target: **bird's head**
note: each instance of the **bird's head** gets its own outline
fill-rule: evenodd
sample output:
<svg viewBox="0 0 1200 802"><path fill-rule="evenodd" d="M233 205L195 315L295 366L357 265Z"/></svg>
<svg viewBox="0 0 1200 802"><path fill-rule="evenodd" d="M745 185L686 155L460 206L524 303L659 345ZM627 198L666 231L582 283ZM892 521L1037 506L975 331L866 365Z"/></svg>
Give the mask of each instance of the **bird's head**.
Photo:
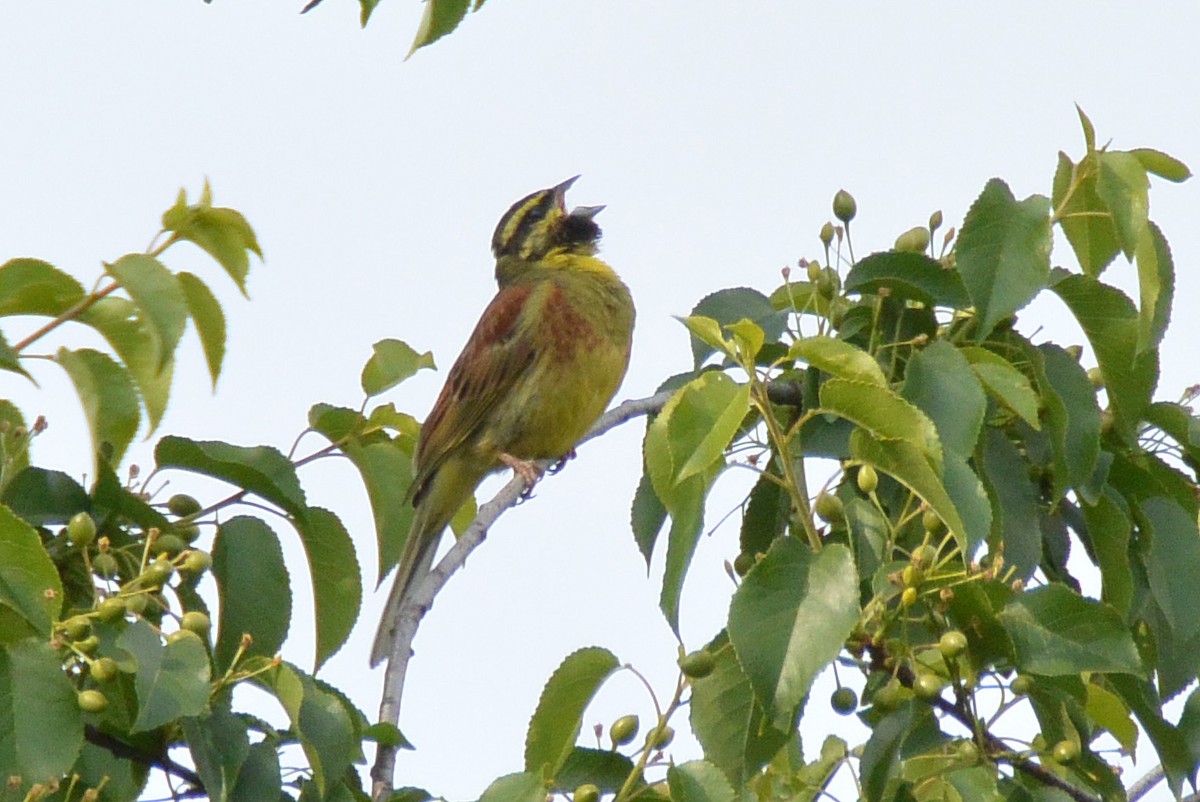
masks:
<svg viewBox="0 0 1200 802"><path fill-rule="evenodd" d="M596 252L601 231L593 218L604 206L578 207L568 213L565 207L565 193L580 176L575 176L553 187L537 191L516 202L502 217L497 226L492 241L492 250L498 261L517 260L527 262L539 260L555 250L592 255Z"/></svg>

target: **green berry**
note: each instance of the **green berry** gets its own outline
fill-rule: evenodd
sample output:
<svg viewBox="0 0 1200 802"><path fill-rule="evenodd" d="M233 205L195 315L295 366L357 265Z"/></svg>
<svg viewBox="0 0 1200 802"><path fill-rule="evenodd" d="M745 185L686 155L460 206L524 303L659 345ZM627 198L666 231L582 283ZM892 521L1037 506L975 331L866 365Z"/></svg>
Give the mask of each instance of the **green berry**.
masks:
<svg viewBox="0 0 1200 802"><path fill-rule="evenodd" d="M173 556L185 550L188 546L183 539L176 535L168 534L160 534L154 541L152 545L153 553L158 554L166 553Z"/></svg>
<svg viewBox="0 0 1200 802"><path fill-rule="evenodd" d="M755 555L749 552L742 552L734 559L733 566L735 573L739 576L745 576L756 563L756 559Z"/></svg>
<svg viewBox="0 0 1200 802"><path fill-rule="evenodd" d="M870 465L862 465L858 470L856 478L858 488L865 494L869 495L876 490L878 483L878 475L875 469Z"/></svg>
<svg viewBox="0 0 1200 802"><path fill-rule="evenodd" d="M600 790L596 785L588 783L578 786L573 793L573 798L574 802L597 802L600 798Z"/></svg>
<svg viewBox="0 0 1200 802"><path fill-rule="evenodd" d="M936 231L943 224L943 214L941 210L937 210L929 217L929 228L930 232Z"/></svg>
<svg viewBox="0 0 1200 802"><path fill-rule="evenodd" d="M149 565L139 578L141 582L144 586L153 587L159 586L166 582L174 572L174 567L169 560L159 559Z"/></svg>
<svg viewBox="0 0 1200 802"><path fill-rule="evenodd" d="M103 657L92 662L90 668L90 674L93 680L99 683L105 683L111 680L115 676L118 671L118 666L113 658Z"/></svg>
<svg viewBox="0 0 1200 802"><path fill-rule="evenodd" d="M73 643L75 649L85 654L90 654L98 648L100 641L99 636L93 635Z"/></svg>
<svg viewBox="0 0 1200 802"><path fill-rule="evenodd" d="M187 553L180 567L184 571L196 575L203 573L211 567L212 563L212 557L207 553L202 551L194 550Z"/></svg>
<svg viewBox="0 0 1200 802"><path fill-rule="evenodd" d="M925 530L932 535L940 535L946 531L946 527L940 516L934 510L930 509L925 511L922 517L922 524Z"/></svg>
<svg viewBox="0 0 1200 802"><path fill-rule="evenodd" d="M107 707L108 701L105 695L98 690L90 689L79 692L77 699L78 706L85 712L90 713L100 713Z"/></svg>
<svg viewBox="0 0 1200 802"><path fill-rule="evenodd" d="M847 224L856 216L857 208L856 201L848 192L843 189L839 189L833 200L832 208L835 217L842 222Z"/></svg>
<svg viewBox="0 0 1200 802"><path fill-rule="evenodd" d="M930 236L927 227L913 227L897 237L894 244L894 250L900 252L922 253L928 248Z"/></svg>
<svg viewBox="0 0 1200 802"><path fill-rule="evenodd" d="M661 750L666 748L673 740L675 736L675 732L673 728L669 726L664 726L651 731L647 736L647 745L653 750Z"/></svg>
<svg viewBox="0 0 1200 802"><path fill-rule="evenodd" d="M178 517L184 517L195 514L201 511L202 507L200 503L192 496L185 494L175 494L168 499L167 504L167 508L170 513Z"/></svg>
<svg viewBox="0 0 1200 802"><path fill-rule="evenodd" d="M1033 683L1032 679L1026 675L1018 675L1012 682L1010 688L1015 695L1022 696L1027 694L1032 689Z"/></svg>
<svg viewBox="0 0 1200 802"><path fill-rule="evenodd" d="M81 547L86 547L94 541L97 533L97 527L93 518L86 512L79 512L70 519L67 525L67 537L72 544Z"/></svg>
<svg viewBox="0 0 1200 802"><path fill-rule="evenodd" d="M812 283L816 285L819 281L821 276L822 270L820 263L816 261L809 261L805 266L807 279Z"/></svg>
<svg viewBox="0 0 1200 802"><path fill-rule="evenodd" d="M832 523L844 520L844 506L841 499L823 490L818 496L815 502L814 507L817 515L823 520L828 523Z"/></svg>
<svg viewBox="0 0 1200 802"><path fill-rule="evenodd" d="M940 695L942 685L942 681L937 675L930 673L921 673L913 681L913 688L914 695L923 700L929 701Z"/></svg>
<svg viewBox="0 0 1200 802"><path fill-rule="evenodd" d="M876 691L873 697L873 705L877 707L882 711L887 712L898 708L901 703L904 699L904 693L901 685L894 677Z"/></svg>
<svg viewBox="0 0 1200 802"><path fill-rule="evenodd" d="M181 629L193 632L203 638L207 637L211 628L211 621L208 615L199 611L188 611L182 616L180 625Z"/></svg>
<svg viewBox="0 0 1200 802"><path fill-rule="evenodd" d="M831 694L830 703L834 711L843 716L852 714L857 709L858 703L858 697L853 689L846 687L840 687Z"/></svg>
<svg viewBox="0 0 1200 802"><path fill-rule="evenodd" d="M126 605L122 599L115 597L108 597L97 608L97 617L102 621L109 622L114 621L123 616L126 611Z"/></svg>
<svg viewBox="0 0 1200 802"><path fill-rule="evenodd" d="M684 675L690 679L700 679L711 674L715 666L715 657L706 650L698 650L686 655L679 660L679 666Z"/></svg>
<svg viewBox="0 0 1200 802"><path fill-rule="evenodd" d="M937 552L936 548L929 544L923 544L912 551L911 560L912 565L922 569L929 567L937 560Z"/></svg>
<svg viewBox="0 0 1200 802"><path fill-rule="evenodd" d="M199 643L204 643L199 635L194 632L189 630L181 629L168 635L165 640L168 645L186 640L193 639Z"/></svg>
<svg viewBox="0 0 1200 802"><path fill-rule="evenodd" d="M830 222L826 222L821 228L819 236L822 243L827 249L834 239L835 231L833 224Z"/></svg>
<svg viewBox="0 0 1200 802"><path fill-rule="evenodd" d="M816 287L819 294L826 299L831 299L837 294L841 286L841 281L840 277L836 271L829 267L822 268L816 282Z"/></svg>
<svg viewBox="0 0 1200 802"><path fill-rule="evenodd" d="M905 588L901 595L901 604L905 607L910 607L918 601L918 590L914 587L910 586Z"/></svg>
<svg viewBox="0 0 1200 802"><path fill-rule="evenodd" d="M68 619L63 622L63 632L68 639L74 641L80 640L88 636L91 630L91 622L86 616L78 615Z"/></svg>
<svg viewBox="0 0 1200 802"><path fill-rule="evenodd" d="M123 598L122 600L128 613L135 615L141 615L145 610L149 602L147 594L143 593L138 593Z"/></svg>
<svg viewBox="0 0 1200 802"><path fill-rule="evenodd" d="M619 718L610 726L610 737L614 746L624 745L630 743L636 736L640 727L640 722L637 715L631 714Z"/></svg>
<svg viewBox="0 0 1200 802"><path fill-rule="evenodd" d="M113 578L117 576L119 572L119 566L115 557L111 553L103 552L96 555L92 560L92 566L95 573L104 578Z"/></svg>
<svg viewBox="0 0 1200 802"><path fill-rule="evenodd" d="M1087 378L1095 390L1103 389L1105 386L1105 381L1103 373L1100 368L1096 367L1087 370Z"/></svg>
<svg viewBox="0 0 1200 802"><path fill-rule="evenodd" d="M942 655L947 659L953 659L959 656L967 649L968 643L966 636L960 631L956 630L952 630L943 634L939 640L938 647Z"/></svg>
<svg viewBox="0 0 1200 802"><path fill-rule="evenodd" d="M195 524L176 524L174 528L175 533L185 542L189 544L193 543L198 537L201 531L199 526Z"/></svg>

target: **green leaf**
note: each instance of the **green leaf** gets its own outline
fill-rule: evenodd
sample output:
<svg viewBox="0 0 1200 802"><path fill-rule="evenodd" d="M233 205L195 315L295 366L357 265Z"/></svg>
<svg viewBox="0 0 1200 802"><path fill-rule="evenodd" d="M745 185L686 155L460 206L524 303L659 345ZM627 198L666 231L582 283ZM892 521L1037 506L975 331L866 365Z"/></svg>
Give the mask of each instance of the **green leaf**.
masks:
<svg viewBox="0 0 1200 802"><path fill-rule="evenodd" d="M1131 608L1134 592L1133 577L1130 566L1129 545L1132 526L1125 503L1111 487L1106 487L1094 505L1082 504L1081 509L1101 574L1102 586L1101 599L1123 616L1128 614Z"/></svg>
<svg viewBox="0 0 1200 802"><path fill-rule="evenodd" d="M724 632L705 648L715 657L715 669L707 676L693 681L689 715L691 727L703 748L705 758L719 767L736 787L740 787L777 753L789 737L788 732L774 729L762 706L756 698L749 679L743 671Z"/></svg>
<svg viewBox="0 0 1200 802"><path fill-rule="evenodd" d="M721 328L746 320L758 325L763 331L766 342L774 342L782 336L788 316L776 308L768 297L757 290L744 287L737 287L719 290L700 299L689 315L710 318L717 323L718 338ZM691 343L695 367L699 368L713 351L725 351L720 345L720 339L715 340L695 337Z"/></svg>
<svg viewBox="0 0 1200 802"><path fill-rule="evenodd" d="M41 260L28 258L17 258L0 265L0 316L27 315L58 316L83 300L86 294L83 288L76 279Z"/></svg>
<svg viewBox="0 0 1200 802"><path fill-rule="evenodd" d="M1091 121L1078 104L1075 105L1084 135L1086 148L1089 154L1096 150L1096 140L1094 127Z"/></svg>
<svg viewBox="0 0 1200 802"><path fill-rule="evenodd" d="M870 384L883 388L888 386L887 380L875 359L863 350L836 338L824 336L817 336L796 340L789 349L788 358L800 360L819 370L838 378Z"/></svg>
<svg viewBox="0 0 1200 802"><path fill-rule="evenodd" d="M172 232L176 238L192 242L210 254L225 270L245 296L245 281L249 271L249 252L255 253L261 260L262 253L252 229L242 214L232 209L212 206L210 188L207 182L197 204L188 205L185 191L181 189L174 205L164 213L162 220L164 230Z"/></svg>
<svg viewBox="0 0 1200 802"><path fill-rule="evenodd" d="M1200 628L1200 599L1190 582L1180 581L1181 574L1190 576L1193 570L1200 570L1200 534L1195 517L1191 516L1169 498L1157 497L1144 500L1139 506L1141 514L1139 548L1152 595L1170 626L1176 641L1183 641L1192 637Z"/></svg>
<svg viewBox="0 0 1200 802"><path fill-rule="evenodd" d="M176 275L185 297L188 311L196 328L204 353L214 389L222 367L226 345L226 323L223 311L215 296L204 282L192 273L181 272Z"/></svg>
<svg viewBox="0 0 1200 802"><path fill-rule="evenodd" d="M1128 439L1132 439L1136 428L1145 415L1158 380L1158 354L1154 349L1138 353L1139 331L1138 313L1130 299L1119 290L1086 276L1067 275L1053 285L1053 290L1061 297L1078 321L1094 351L1106 384L1106 389L1114 411L1116 428Z"/></svg>
<svg viewBox="0 0 1200 802"><path fill-rule="evenodd" d="M398 562L411 527L413 508L407 496L412 479L412 457L392 441L371 443L364 445L352 441L343 447L343 451L358 470L366 488L375 524L377 541L379 581L383 579Z"/></svg>
<svg viewBox="0 0 1200 802"><path fill-rule="evenodd" d="M738 384L721 372L709 371L687 384L670 399L649 427L646 439L646 453L647 465L655 490L670 510L673 488L693 476L699 475L719 463L723 464L724 453L749 409L749 384Z"/></svg>
<svg viewBox="0 0 1200 802"><path fill-rule="evenodd" d="M107 355L91 349L70 350L61 348L55 358L71 379L80 397L91 435L93 451L98 453L104 448L111 448L111 462L118 463L137 432L140 416L137 394L127 372Z"/></svg>
<svg viewBox="0 0 1200 802"><path fill-rule="evenodd" d="M1144 669L1129 631L1118 614L1109 606L1080 596L1063 585L1051 584L1018 595L997 614L1014 644L1017 668L1030 673L1048 675L1071 675L1083 672L1119 672L1143 676Z"/></svg>
<svg viewBox="0 0 1200 802"><path fill-rule="evenodd" d="M1108 731L1118 742L1126 753L1132 755L1136 746L1138 735L1137 727L1133 721L1129 709L1117 695L1094 683L1087 683L1086 688L1087 695L1085 708L1088 716L1100 727Z"/></svg>
<svg viewBox="0 0 1200 802"><path fill-rule="evenodd" d="M1133 259L1134 253L1143 236L1148 223L1148 198L1149 182L1146 171L1137 157L1127 152L1115 151L1105 151L1097 154L1099 171L1096 188L1097 194L1107 207L1113 218L1118 241L1127 259Z"/></svg>
<svg viewBox="0 0 1200 802"><path fill-rule="evenodd" d="M972 554L976 545L962 520L943 483L925 455L908 442L897 440L882 441L874 438L865 430L859 428L851 435L851 454L854 459L871 465L881 472L888 474L915 493L933 509L943 521L956 540L958 547L966 554Z"/></svg>
<svg viewBox="0 0 1200 802"><path fill-rule="evenodd" d="M148 255L135 253L124 256L107 266L107 271L125 290L137 307L142 318L154 333L157 347L157 367L161 371L172 357L186 326L188 315L187 299L180 283L172 273L158 260Z"/></svg>
<svg viewBox="0 0 1200 802"><path fill-rule="evenodd" d="M385 339L374 343L372 357L368 360L363 369L361 379L362 388L368 396L374 396L384 392L410 377L422 368L435 369L435 363L431 352L418 353L405 342L395 339Z"/></svg>
<svg viewBox="0 0 1200 802"><path fill-rule="evenodd" d="M1146 171L1176 183L1183 182L1192 176L1190 169L1181 161L1163 152L1148 148L1136 148L1127 152L1136 158Z"/></svg>
<svg viewBox="0 0 1200 802"><path fill-rule="evenodd" d="M278 450L270 446L242 447L218 441L198 441L176 436L166 436L160 440L155 450L158 469L173 468L193 472L219 479L251 492L276 504L297 518L303 518L307 511L304 494L301 488L292 463Z"/></svg>
<svg viewBox="0 0 1200 802"><path fill-rule="evenodd" d="M995 554L997 546L1002 546L1005 563L1016 568L1016 577L1026 581L1041 562L1043 549L1038 516L1039 493L1029 478L1029 465L1018 449L1001 430L989 428L982 444L982 468L987 480L993 510L991 543Z"/></svg>
<svg viewBox="0 0 1200 802"><path fill-rule="evenodd" d="M353 762L362 756L352 710L342 697L314 678L289 663L284 662L255 676L255 681L274 693L288 715L292 732L299 740L312 771L313 780L324 798L327 789L336 784Z"/></svg>
<svg viewBox="0 0 1200 802"><path fill-rule="evenodd" d="M1100 450L1101 415L1095 391L1082 368L1064 349L1049 342L1036 348L1024 341L1022 350L1032 369L1045 407L1046 432L1050 439L1054 465L1053 476L1054 490L1051 501L1056 503L1070 487L1079 488L1089 485L1094 474Z"/></svg>
<svg viewBox="0 0 1200 802"><path fill-rule="evenodd" d="M59 781L75 761L83 742L84 730L82 714L77 702L77 691L63 670L61 659L44 640L26 639L0 650L0 723L6 736L0 740L0 765L11 767L9 776L17 775L28 783Z"/></svg>
<svg viewBox="0 0 1200 802"><path fill-rule="evenodd" d="M1035 430L1040 430L1039 409L1039 399L1028 378L1003 357L984 348L968 347L960 350L969 363L977 378L983 386L1000 404L1014 413Z"/></svg>
<svg viewBox="0 0 1200 802"><path fill-rule="evenodd" d="M762 560L753 567L735 593L730 607L729 635L739 661L776 729L789 731L794 724L796 712L816 676L836 657L859 617L857 572L848 548L830 544L817 554L795 539L784 538L775 542Z"/></svg>
<svg viewBox="0 0 1200 802"><path fill-rule="evenodd" d="M525 743L524 762L526 772L546 778L553 778L572 750L579 735L585 710L603 683L619 666L619 661L610 651L597 647L588 647L576 651L563 660L543 688L536 710L530 722Z"/></svg>
<svg viewBox="0 0 1200 802"><path fill-rule="evenodd" d="M675 486L667 506L672 519L668 540L667 554L659 605L672 631L679 636L679 606L683 585L693 556L703 529L705 500L709 488L719 469L714 467L708 474L692 477Z"/></svg>
<svg viewBox="0 0 1200 802"><path fill-rule="evenodd" d="M214 705L199 716L184 718L182 722L183 731L197 772L203 781L206 795L211 800L227 800L231 795L239 774L249 754L250 748L246 723L223 705Z"/></svg>
<svg viewBox="0 0 1200 802"><path fill-rule="evenodd" d="M1052 199L1058 221L1069 242L1084 273L1096 277L1113 261L1120 249L1114 222L1107 206L1097 193L1097 171L1093 168L1095 157L1086 158L1081 165L1074 165L1065 153L1058 154L1058 166L1054 177Z"/></svg>
<svg viewBox="0 0 1200 802"><path fill-rule="evenodd" d="M345 644L360 612L362 593L360 573L353 542L341 521L334 513L321 508L311 507L304 519L297 521L297 528L307 555L314 596L314 622L316 630L316 639L314 673Z"/></svg>
<svg viewBox="0 0 1200 802"><path fill-rule="evenodd" d="M1116 692L1133 712L1154 745L1170 785L1176 796L1180 796L1184 780L1195 783L1196 761L1189 753L1187 742L1182 731L1165 720L1161 712L1161 702L1155 693L1153 685L1147 681L1124 675L1115 675L1107 678Z"/></svg>
<svg viewBox="0 0 1200 802"><path fill-rule="evenodd" d="M624 755L614 751L582 747L575 747L569 754L554 778L554 789L563 793L570 792L582 784L589 783L597 785L603 793L616 793L622 786L627 778L636 771L633 761ZM639 776L636 787L644 786L644 780Z"/></svg>
<svg viewBox="0 0 1200 802"><path fill-rule="evenodd" d="M735 344L744 364L751 365L765 343L765 333L759 325L748 319L743 319L735 323L724 326L734 337Z"/></svg>
<svg viewBox="0 0 1200 802"><path fill-rule="evenodd" d="M431 44L454 30L466 16L470 0L426 0L424 12L416 35L406 58L410 57L420 48ZM365 4L362 10L362 23L365 27L370 12Z"/></svg>
<svg viewBox="0 0 1200 802"><path fill-rule="evenodd" d="M490 784L480 797L479 802L545 802L546 796L546 790L542 776L534 772L523 772L505 775L497 779Z"/></svg>
<svg viewBox="0 0 1200 802"><path fill-rule="evenodd" d="M222 669L228 668L239 649L244 634L250 634L253 640L245 653L249 655L275 656L286 637L291 622L292 600L289 578L277 536L263 521L249 516L237 516L220 524L212 550L212 573L216 580L220 605L218 632L214 653L217 665Z"/></svg>
<svg viewBox="0 0 1200 802"><path fill-rule="evenodd" d="M942 447L965 457L973 453L982 426L986 409L986 399L983 389L966 358L956 347L945 341L937 341L912 356L905 371L905 380L902 395L932 419Z"/></svg>
<svg viewBox="0 0 1200 802"><path fill-rule="evenodd" d="M749 493L742 518L739 542L741 552L750 554L765 553L773 542L784 533L790 516L791 497L786 489L781 485L777 474L773 471L761 475Z"/></svg>
<svg viewBox="0 0 1200 802"><path fill-rule="evenodd" d="M695 760L670 767L666 773L670 792L672 802L733 802L736 797L735 791L727 778L718 767L705 760Z"/></svg>
<svg viewBox="0 0 1200 802"><path fill-rule="evenodd" d="M0 398L0 429L4 429L4 424L7 424L7 429L0 432L0 452L3 456L4 463L0 470L0 493L22 472L29 467L29 429L21 412L10 400Z"/></svg>
<svg viewBox="0 0 1200 802"><path fill-rule="evenodd" d="M1158 346L1169 324L1175 286L1174 267L1170 249L1166 240L1157 226L1151 221L1136 251L1136 263L1138 272L1140 301L1137 354Z"/></svg>
<svg viewBox="0 0 1200 802"><path fill-rule="evenodd" d="M978 341L984 340L999 321L1019 311L1046 285L1050 268L1049 258L1052 244L1049 213L1049 199L1036 194L1018 203L1003 180L992 179L967 213L957 244L957 268L976 308L979 322L974 333Z"/></svg>
<svg viewBox="0 0 1200 802"><path fill-rule="evenodd" d="M888 388L865 383L834 378L822 384L819 393L820 411L832 413L852 421L875 438L884 441L902 441L912 446L927 460L935 472L940 472L943 458L941 445L935 425L923 411Z"/></svg>
<svg viewBox="0 0 1200 802"><path fill-rule="evenodd" d="M917 719L916 702L908 702L875 723L871 735L862 749L860 775L865 798L871 800L885 800L884 792L890 779L898 775L901 764L901 749L905 740L913 730Z"/></svg>
<svg viewBox="0 0 1200 802"><path fill-rule="evenodd" d="M33 381L33 379L20 363L18 354L9 345L2 333L0 333L0 369L16 373L26 377Z"/></svg>
<svg viewBox="0 0 1200 802"><path fill-rule="evenodd" d="M163 365L160 359L161 350L156 335L145 321L140 317L134 304L125 298L109 297L99 300L79 316L79 321L91 326L104 336L134 379L146 408L151 430L156 428L166 408L173 375L173 358Z"/></svg>
<svg viewBox="0 0 1200 802"><path fill-rule="evenodd" d="M35 634L49 638L53 621L57 620L62 603L63 587L57 570L35 530L19 518L6 506L0 505L0 609L13 612L27 624L31 631L16 633L3 624L4 615L0 614L0 642L11 643L21 635Z"/></svg>
<svg viewBox="0 0 1200 802"><path fill-rule="evenodd" d="M916 301L931 307L937 306L963 310L972 303L958 271L946 269L940 262L918 253L889 251L872 254L858 261L849 271L844 282L846 292L858 292L864 294L877 294L881 288L886 288L892 297L906 301Z"/></svg>
<svg viewBox="0 0 1200 802"><path fill-rule="evenodd" d="M636 544L647 564L647 569L649 572L654 546L667 516L667 510L655 492L648 474L642 473L631 507L631 526Z"/></svg>
<svg viewBox="0 0 1200 802"><path fill-rule="evenodd" d="M45 526L49 524L65 524L74 513L88 509L90 504L87 492L70 476L60 471L51 471L30 466L17 475L5 490L3 502L23 520L34 526Z"/></svg>
<svg viewBox="0 0 1200 802"><path fill-rule="evenodd" d="M140 620L131 625L117 637L117 645L136 660L135 688L138 700L137 716L131 727L131 732L143 732L154 729L181 717L197 715L207 707L210 688L210 666L206 648L198 638L183 638L164 644L159 635L146 621Z"/></svg>
<svg viewBox="0 0 1200 802"><path fill-rule="evenodd" d="M706 357L714 353L721 353L732 357L733 351L732 343L725 338L722 332L720 324L712 318L698 315L692 315L680 320L692 335L692 348L696 359L695 366L698 370Z"/></svg>

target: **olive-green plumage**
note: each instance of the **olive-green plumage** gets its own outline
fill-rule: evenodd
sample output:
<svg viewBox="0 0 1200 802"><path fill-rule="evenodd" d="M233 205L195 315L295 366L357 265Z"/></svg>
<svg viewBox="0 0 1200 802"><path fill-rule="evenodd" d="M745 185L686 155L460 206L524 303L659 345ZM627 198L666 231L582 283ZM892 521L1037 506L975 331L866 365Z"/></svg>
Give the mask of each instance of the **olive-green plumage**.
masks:
<svg viewBox="0 0 1200 802"><path fill-rule="evenodd" d="M423 427L415 453L414 479L410 493L415 508L414 519L370 657L373 667L391 654L399 611L415 580L428 572L443 531L485 476L502 469L508 462L558 458L567 455L606 408L623 379L628 364L635 311L628 289L608 265L595 256L600 232L592 217L603 207L581 207L567 214L563 195L575 178L555 187L535 192L518 202L501 218L492 241L499 291L480 318Z"/></svg>

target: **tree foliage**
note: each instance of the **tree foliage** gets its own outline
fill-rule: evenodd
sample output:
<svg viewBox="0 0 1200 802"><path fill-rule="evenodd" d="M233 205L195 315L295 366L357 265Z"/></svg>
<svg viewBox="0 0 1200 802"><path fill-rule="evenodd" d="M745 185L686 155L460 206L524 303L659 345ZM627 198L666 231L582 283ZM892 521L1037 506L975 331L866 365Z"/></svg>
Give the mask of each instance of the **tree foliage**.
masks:
<svg viewBox="0 0 1200 802"><path fill-rule="evenodd" d="M770 293L740 286L704 297L682 321L695 358L645 406L644 473L632 506L632 533L644 557L666 550L660 610L677 632L682 590L704 525L706 496L733 464L759 475L740 512L740 552L728 565L736 586L725 627L680 659L680 677L638 739L638 721L613 726L608 750L579 743L587 705L622 662L599 645L574 652L550 678L530 722L523 764L482 791L482 800L595 799L728 802L751 793L761 800L817 799L840 772L853 772L866 800L1124 800L1128 795L1113 767L1145 734L1176 794L1196 781L1200 727L1195 690L1174 722L1162 707L1194 685L1200 665L1200 601L1178 577L1200 571L1197 488L1200 424L1189 402L1157 400L1158 348L1169 325L1175 272L1166 238L1149 217L1150 176L1179 182L1190 176L1184 164L1156 150L1098 148L1091 122L1080 112L1086 147L1077 159L1061 153L1049 194L1019 199L1002 179L987 181L957 230L943 231L940 212L889 248L854 258L854 198L839 192L816 259L800 261ZM314 404L304 430L322 441L300 455L273 447L162 436L148 478L121 467L136 432L157 429L171 390L177 346L192 326L214 383L226 352L224 312L203 278L168 267L172 246L192 241L242 289L258 247L252 228L237 211L214 206L207 186L194 204L181 191L151 249L109 262L92 290L43 260L14 259L0 266L0 318L41 321L12 344L0 334L0 367L24 382L35 358L57 362L75 385L90 429L91 484L34 462L29 448L45 424L0 401L0 773L12 798L136 800L152 771L163 771L189 795L231 800L367 798L358 771L370 741L383 753L408 746L388 715L374 725L340 692L315 676L357 623L363 586L354 545L335 511L309 506L301 477L307 462L344 454L368 490L381 573L395 566L412 518L406 495L419 422L379 396L434 361L397 339L377 343L363 370L361 408ZM856 747L832 736L805 761L797 723L824 710L812 683L833 664L841 668L834 709L857 714L871 735ZM1017 314L1046 290L1062 300L1087 340L1087 350L1038 338ZM315 605L316 664L309 671L277 657L291 627L292 594L310 587ZM217 479L231 489L213 500L150 495L150 478L182 471ZM30 351L68 321L94 328L108 348L62 347L49 356ZM278 700L279 718L270 722L237 709L232 689L247 682ZM308 558L309 576L295 583L282 560L294 537ZM1003 732L1003 720L1023 709L1039 728L1021 741ZM375 776L377 798L424 799L390 776ZM1137 270L1136 300L1103 280L1108 270ZM220 608L213 632L199 580L212 575ZM691 727L703 754L674 754L677 727ZM1060 232L1080 269L1052 266L1051 251Z"/></svg>

